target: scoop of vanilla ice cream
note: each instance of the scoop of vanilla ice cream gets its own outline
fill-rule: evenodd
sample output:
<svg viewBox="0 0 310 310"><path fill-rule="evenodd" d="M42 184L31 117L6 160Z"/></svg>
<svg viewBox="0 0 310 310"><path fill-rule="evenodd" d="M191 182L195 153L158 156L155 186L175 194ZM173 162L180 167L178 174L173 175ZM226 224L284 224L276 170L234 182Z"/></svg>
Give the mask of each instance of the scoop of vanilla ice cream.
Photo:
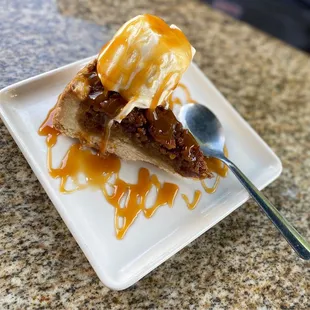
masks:
<svg viewBox="0 0 310 310"><path fill-rule="evenodd" d="M121 27L109 43L103 47L98 57L97 70L100 79L104 87L109 90L118 92L128 102L116 118L117 121L122 120L134 107L155 109L157 105L164 104L165 100L178 84L181 77L188 67L191 61L195 51L181 30L177 27L173 25L169 26L161 19L155 16L146 14L140 15L130 20Z"/></svg>

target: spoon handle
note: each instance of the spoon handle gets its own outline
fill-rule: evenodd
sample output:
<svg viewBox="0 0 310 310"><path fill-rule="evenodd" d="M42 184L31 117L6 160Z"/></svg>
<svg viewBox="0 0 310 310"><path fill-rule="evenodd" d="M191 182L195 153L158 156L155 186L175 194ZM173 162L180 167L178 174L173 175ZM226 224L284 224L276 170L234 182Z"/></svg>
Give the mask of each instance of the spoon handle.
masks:
<svg viewBox="0 0 310 310"><path fill-rule="evenodd" d="M222 155L217 157L226 164L253 198L264 211L269 218L300 257L305 260L310 260L310 245L298 232L281 214L273 205L254 185L240 170L237 166L226 157Z"/></svg>

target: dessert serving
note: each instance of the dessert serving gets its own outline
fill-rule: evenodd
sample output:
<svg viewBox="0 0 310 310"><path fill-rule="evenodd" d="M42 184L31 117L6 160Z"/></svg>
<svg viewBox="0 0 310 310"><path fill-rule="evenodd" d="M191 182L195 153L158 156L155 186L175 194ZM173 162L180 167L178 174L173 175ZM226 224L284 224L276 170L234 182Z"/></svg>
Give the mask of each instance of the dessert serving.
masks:
<svg viewBox="0 0 310 310"><path fill-rule="evenodd" d="M142 160L153 164L164 170L177 173L185 177L192 177L202 179L212 176L204 157L192 135L184 129L171 110L161 105L151 108L143 108L135 107L126 115L119 119L120 115L129 103L118 93L113 91L108 91L103 87L96 70L97 60L95 60L81 70L60 96L56 106L53 122L54 127L62 133L71 137L80 139L84 143L98 150L103 154L112 153L126 160Z"/></svg>
<svg viewBox="0 0 310 310"><path fill-rule="evenodd" d="M160 181L145 168L140 168L137 184L130 184L118 178L122 160L148 162L168 172L202 181L203 189L211 194L219 183L219 175L224 177L228 170L218 161L204 156L193 136L180 123L173 111L173 105L183 103L179 98L174 97L173 91L178 87L182 87L187 95L186 101L193 102L187 89L180 81L192 60L195 51L181 30L174 25L170 26L158 17L150 15L140 15L125 23L114 36L102 49L97 58L81 69L60 95L56 104L39 130L39 134L47 136L49 172L52 177L61 179L60 189L65 193L91 186L99 188L109 203L115 207L115 224L117 237L122 238L139 213L143 212L146 217L151 217L158 207L166 204L172 207L175 197L178 193L178 185ZM52 168L52 149L60 133L78 139L79 143L73 144L68 151L59 168ZM187 206L192 209L198 204L201 195L201 191L195 191L192 199L181 193ZM156 188L157 198L151 207L146 207L146 198L152 187ZM216 176L214 187L208 188L202 180ZM75 186L68 190L66 184L69 178ZM85 182L81 183L78 176L82 173L85 177Z"/></svg>

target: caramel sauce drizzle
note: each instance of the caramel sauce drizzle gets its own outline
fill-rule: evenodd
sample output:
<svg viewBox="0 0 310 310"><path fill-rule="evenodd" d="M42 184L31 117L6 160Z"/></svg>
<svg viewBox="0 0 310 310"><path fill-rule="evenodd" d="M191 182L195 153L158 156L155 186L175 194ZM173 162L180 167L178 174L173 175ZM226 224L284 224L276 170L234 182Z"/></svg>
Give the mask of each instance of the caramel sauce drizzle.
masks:
<svg viewBox="0 0 310 310"><path fill-rule="evenodd" d="M128 229L132 224L141 211L142 211L145 217L148 218L152 217L159 207L168 204L169 208L173 206L174 201L179 189L177 185L170 183L165 182L162 186L155 174L151 176L149 170L145 168L140 168L138 176L138 182L135 184L129 184L119 178L117 178L113 186L115 191L110 195L107 192L105 188L102 188L106 199L115 209L115 224L116 234L119 239L122 239ZM153 185L157 189L157 194L155 203L149 208L146 207L146 199ZM123 208L121 203L125 198L125 205ZM122 219L122 224L118 223L120 219Z"/></svg>
<svg viewBox="0 0 310 310"><path fill-rule="evenodd" d="M100 148L100 152L104 153L106 149L106 144L109 138L110 134L110 129L112 125L112 120L122 109L126 105L126 101L118 95L110 97L108 89L103 88L100 80L96 71L86 74L80 76L81 79L87 81L89 88L89 93L84 101L85 105L93 106L100 110L104 111L106 116L103 122L102 127L102 136Z"/></svg>
<svg viewBox="0 0 310 310"><path fill-rule="evenodd" d="M156 175L151 175L148 169L144 168L139 169L137 184L130 184L119 178L119 172L121 167L121 163L120 159L113 155L101 156L97 153L85 147L80 143L74 144L69 148L61 163L58 168L53 168L52 161L52 149L57 142L57 138L60 133L53 127L53 119L55 112L54 107L48 114L38 131L39 135L46 136L46 142L48 150L47 155L47 163L49 172L52 177L60 179L60 191L64 193L70 193L90 187L101 190L106 199L115 209L115 214L114 218L116 234L117 239L122 239L141 211L146 218L151 218L159 207L166 205L173 207L174 202L180 188L175 184L165 182L161 183L158 179ZM201 182L202 186L207 193L214 193L218 186L221 177L226 177L228 168L222 164L219 160L211 158L206 159L209 168L217 175L213 186L208 188L203 180ZM194 209L199 203L201 196L201 191L196 190L192 202L189 199L185 194L181 195L190 210ZM147 198L153 186L157 191L155 202L148 208L146 204ZM187 102L194 102L191 97L187 87L183 84L178 85L184 90ZM169 97L169 104L182 104L180 98ZM66 185L70 179L75 187L72 189L67 189ZM85 178L85 183L79 183L79 177L82 173ZM113 192L109 194L107 186L110 186ZM96 95L106 97L107 93ZM225 146L224 152L227 157L227 149ZM96 96L91 100L97 100ZM110 180L114 177L114 183Z"/></svg>
<svg viewBox="0 0 310 310"><path fill-rule="evenodd" d="M192 210L196 207L200 200L201 196L201 191L197 190L196 190L194 194L194 197L192 202L190 202L188 196L184 194L181 195L187 205L188 209Z"/></svg>
<svg viewBox="0 0 310 310"><path fill-rule="evenodd" d="M166 182L161 183L158 179L156 175L150 175L149 169L141 168L138 175L138 182L135 184L128 183L119 178L119 172L121 167L121 163L120 159L113 155L103 157L89 149L78 143L71 146L64 157L59 167L55 168L52 167L52 148L56 144L59 133L53 126L52 121L55 111L56 110L52 109L38 131L41 136L46 136L46 142L48 149L48 169L51 176L60 179L60 191L64 193L70 193L90 187L101 190L107 200L115 209L115 220L116 237L121 240L140 212L142 212L146 218L152 217L158 208L164 205L173 206L175 198L179 190L178 185ZM155 202L149 207L146 206L147 197L153 185L157 192ZM74 187L73 189L67 189L66 187L68 180L72 180ZM85 176L85 183L81 184L78 177L82 174ZM112 194L109 194L106 188L109 184L112 188ZM112 176L115 176L115 181L110 184ZM121 202L125 197L125 201Z"/></svg>
<svg viewBox="0 0 310 310"><path fill-rule="evenodd" d="M53 127L53 118L55 113L55 109L54 108L49 111L49 112L46 118L40 127L38 131L39 135L44 136L46 136L47 154L47 164L49 172L50 173L51 173L52 161L52 147L56 144L58 135L61 134L54 128Z"/></svg>
<svg viewBox="0 0 310 310"><path fill-rule="evenodd" d="M173 110L174 106L177 105L181 105L183 104L181 99L173 94L175 93L173 91L167 98L166 102L171 110ZM186 85L180 82L177 87L176 89L179 88L181 88L184 93L185 97L185 104L188 103L196 103L196 101L192 98L190 93Z"/></svg>
<svg viewBox="0 0 310 310"><path fill-rule="evenodd" d="M215 158L206 158L207 164L210 170L216 174L216 177L214 182L212 186L210 187L206 186L205 180L201 180L201 184L206 193L211 194L213 194L217 189L220 182L221 177L224 178L227 176L228 172L228 167L225 165L219 160ZM227 158L228 156L228 151L226 145L224 147L224 154Z"/></svg>

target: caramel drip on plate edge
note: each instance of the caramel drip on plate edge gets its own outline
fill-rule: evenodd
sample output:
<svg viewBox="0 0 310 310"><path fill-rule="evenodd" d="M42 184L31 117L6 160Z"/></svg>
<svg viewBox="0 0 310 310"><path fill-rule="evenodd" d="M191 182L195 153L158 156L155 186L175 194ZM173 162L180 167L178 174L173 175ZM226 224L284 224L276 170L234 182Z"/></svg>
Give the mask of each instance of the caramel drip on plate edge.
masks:
<svg viewBox="0 0 310 310"><path fill-rule="evenodd" d="M145 217L149 218L153 216L158 208L165 205L172 207L179 190L179 188L176 184L165 182L160 182L156 175L151 175L148 169L144 168L140 168L138 175L138 180L136 184L131 184L126 182L119 177L119 172L121 167L121 163L120 159L113 155L108 155L104 157L78 143L72 145L68 150L61 163L58 168L53 168L52 163L52 149L57 142L57 138L59 133L53 126L52 120L55 112L54 107L48 114L38 131L39 135L46 136L46 143L48 148L47 157L47 163L49 174L54 178L60 178L60 191L63 193L70 193L90 187L96 189L100 189L108 202L115 208L115 214L114 218L116 234L117 239L122 239L141 211ZM202 186L207 193L214 193L218 186L221 177L227 176L227 168L218 159L208 158L207 162L209 169L217 174L213 187L207 187L204 181L201 181ZM201 196L201 191L196 189L192 203L185 194L181 195L189 209L194 209L199 203ZM156 191L156 196L155 201L151 206L147 206L147 197L153 187ZM185 85L180 85L185 93L187 102L192 102L190 94ZM68 181L72 181L73 189L67 189ZM178 104L182 104L179 98L174 98L173 102ZM80 182L82 174L84 177L84 182ZM227 155L227 150L225 146L225 155Z"/></svg>

